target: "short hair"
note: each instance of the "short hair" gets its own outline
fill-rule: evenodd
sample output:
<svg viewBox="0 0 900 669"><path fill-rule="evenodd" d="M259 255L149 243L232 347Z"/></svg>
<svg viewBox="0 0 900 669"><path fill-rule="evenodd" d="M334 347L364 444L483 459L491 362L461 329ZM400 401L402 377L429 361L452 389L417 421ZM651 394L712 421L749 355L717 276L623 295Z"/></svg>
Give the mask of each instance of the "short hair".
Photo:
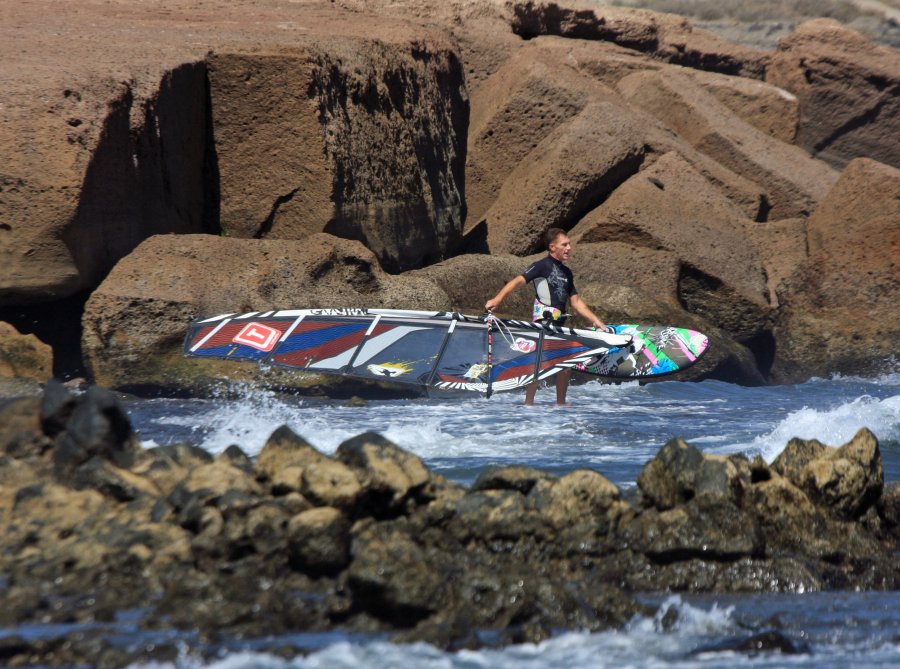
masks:
<svg viewBox="0 0 900 669"><path fill-rule="evenodd" d="M545 247L549 250L550 245L561 235L567 234L563 229L554 227L547 230L544 236Z"/></svg>

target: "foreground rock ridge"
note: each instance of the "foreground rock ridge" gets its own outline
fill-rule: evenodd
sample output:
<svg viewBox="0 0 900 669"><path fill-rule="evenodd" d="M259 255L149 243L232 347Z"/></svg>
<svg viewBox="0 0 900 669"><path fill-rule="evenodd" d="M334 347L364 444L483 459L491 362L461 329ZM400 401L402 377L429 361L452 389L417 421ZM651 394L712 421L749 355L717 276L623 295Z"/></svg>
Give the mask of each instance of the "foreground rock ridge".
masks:
<svg viewBox="0 0 900 669"><path fill-rule="evenodd" d="M891 370L900 248L900 55L829 18L803 22L772 51L733 43L676 15L569 0L258 0L251 3L181 0L166 3L27 0L7 6L0 30L0 156L0 319L13 327L0 332L0 374L18 379L85 376L102 385L132 391L198 393L229 371L177 361L187 319L223 312L330 306L482 311L484 301L540 252L541 234L552 226L567 229L577 244L572 262L583 299L608 322L652 322L698 328L711 336L712 352L683 379L715 378L740 383L794 382L835 373L877 375ZM289 386L298 392L335 393L326 379L279 378L248 368L232 373L260 384ZM52 348L53 359L21 356L33 335ZM529 313L524 300L506 303L509 317Z"/></svg>
<svg viewBox="0 0 900 669"><path fill-rule="evenodd" d="M708 455L675 437L641 471L635 492L626 495L597 471L582 469L560 476L520 466L487 469L469 488L449 481L426 468L421 459L371 431L346 440L331 457L319 452L285 426L274 432L254 459L235 444L217 456L187 444L142 449L115 394L94 385L78 396L53 381L41 397L19 399L0 406L0 524L4 538L0 559L0 624L94 623L96 627L42 638L3 637L0 652L5 664L123 666L131 657L173 659L179 642L162 640L151 649L128 650L103 639L108 626L127 613L140 629L181 628L195 652L213 652L221 638L261 639L290 633L335 630L371 633L402 642L422 640L447 650L543 640L556 631L617 629L635 616L653 613L634 598L638 592L797 592L850 589L897 589L900 575L894 556L900 541L900 486L885 487L877 437L865 429L840 448L795 438L774 461ZM282 638L279 652L293 652Z"/></svg>

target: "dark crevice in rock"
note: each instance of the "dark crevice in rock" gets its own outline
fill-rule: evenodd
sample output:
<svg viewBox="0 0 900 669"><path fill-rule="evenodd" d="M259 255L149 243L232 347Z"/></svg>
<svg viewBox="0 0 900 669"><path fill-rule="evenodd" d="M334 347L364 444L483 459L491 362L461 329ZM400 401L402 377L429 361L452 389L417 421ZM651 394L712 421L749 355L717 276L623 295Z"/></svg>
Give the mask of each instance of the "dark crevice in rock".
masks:
<svg viewBox="0 0 900 669"><path fill-rule="evenodd" d="M849 119L811 147L813 154L827 153L829 148L843 137L868 125L874 124L886 104L900 94L900 87L896 87L891 91L883 94L875 104ZM839 166L843 166L848 160L844 159Z"/></svg>
<svg viewBox="0 0 900 669"><path fill-rule="evenodd" d="M255 239L262 239L266 237L271 233L279 208L283 205L291 201L300 190L300 188L296 188L286 194L278 197L273 204L269 214L266 219L262 222L254 236Z"/></svg>
<svg viewBox="0 0 900 669"><path fill-rule="evenodd" d="M771 330L764 330L757 333L747 341L742 342L752 353L756 361L758 369L766 379L770 378L771 370L776 357L776 340Z"/></svg>
<svg viewBox="0 0 900 669"><path fill-rule="evenodd" d="M53 349L53 374L55 378L68 379L87 376L81 349L82 321L85 304L90 296L90 291L83 291L48 303L0 307L0 321L10 323L22 334L32 334Z"/></svg>

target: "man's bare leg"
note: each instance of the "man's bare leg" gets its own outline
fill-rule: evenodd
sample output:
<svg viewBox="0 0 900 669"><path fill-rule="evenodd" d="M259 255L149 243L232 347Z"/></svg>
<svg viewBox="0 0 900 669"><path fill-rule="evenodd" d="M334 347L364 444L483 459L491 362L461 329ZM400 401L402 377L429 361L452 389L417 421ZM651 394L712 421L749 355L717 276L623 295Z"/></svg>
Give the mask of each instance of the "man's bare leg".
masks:
<svg viewBox="0 0 900 669"><path fill-rule="evenodd" d="M556 385L557 405L563 406L567 406L566 397L571 374L571 369L566 369L556 374Z"/></svg>
<svg viewBox="0 0 900 669"><path fill-rule="evenodd" d="M536 392L538 390L540 383L539 381L536 381L526 386L526 391L525 406L533 406Z"/></svg>

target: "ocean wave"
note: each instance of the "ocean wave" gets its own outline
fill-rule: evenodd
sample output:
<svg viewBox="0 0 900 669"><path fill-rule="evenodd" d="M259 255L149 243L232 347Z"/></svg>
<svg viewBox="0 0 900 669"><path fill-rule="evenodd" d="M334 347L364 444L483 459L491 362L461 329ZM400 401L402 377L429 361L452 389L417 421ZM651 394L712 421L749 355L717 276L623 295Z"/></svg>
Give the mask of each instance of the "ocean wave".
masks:
<svg viewBox="0 0 900 669"><path fill-rule="evenodd" d="M879 399L864 395L831 409L823 410L804 407L789 414L770 431L757 437L747 444L740 444L735 449L759 454L770 463L781 453L791 438L814 439L831 446L840 446L850 441L860 428L868 428L882 441L900 441L900 395Z"/></svg>

